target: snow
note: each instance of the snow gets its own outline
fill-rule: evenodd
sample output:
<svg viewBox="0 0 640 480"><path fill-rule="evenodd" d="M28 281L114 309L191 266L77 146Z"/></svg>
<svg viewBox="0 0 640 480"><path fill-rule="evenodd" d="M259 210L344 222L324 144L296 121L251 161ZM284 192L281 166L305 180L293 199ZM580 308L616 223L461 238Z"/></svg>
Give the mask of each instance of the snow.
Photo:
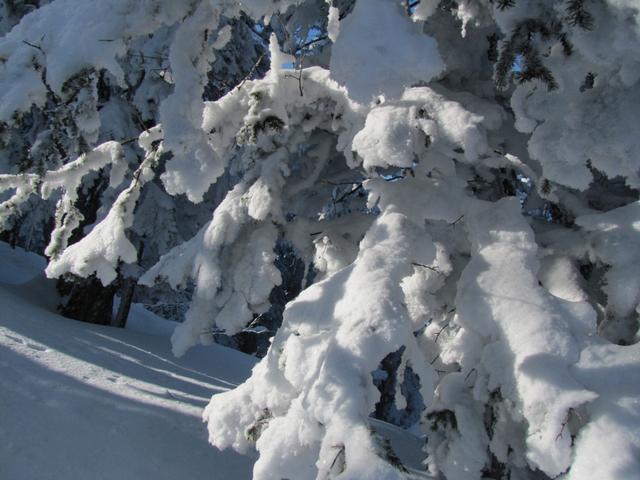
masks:
<svg viewBox="0 0 640 480"><path fill-rule="evenodd" d="M86 277L94 273L103 285L107 285L117 278L117 269L121 261L128 264L134 263L137 259L137 250L127 237L126 230L133 225L135 208L143 185L152 180L154 175L153 168L162 152L160 148L148 154L135 173L129 186L120 193L105 218L101 221L86 235L80 240L67 248L61 253L49 247L46 253L52 256L45 272L49 278L56 278L68 272L74 273L80 276Z"/></svg>
<svg viewBox="0 0 640 480"><path fill-rule="evenodd" d="M65 200L72 202L78 198L78 189L84 177L91 172L111 166L110 179L109 183L111 187L117 187L124 179L126 167L121 145L113 140L97 146L89 152L81 155L75 160L68 163L56 170L47 171L40 175L33 173L12 175L6 174L0 174L0 193L6 190L15 189L14 195L8 200L0 204L0 223L6 221L11 211L11 205L25 201L32 194L39 192L43 198L49 198L55 190L60 189L65 191Z"/></svg>
<svg viewBox="0 0 640 480"><path fill-rule="evenodd" d="M528 145L530 156L541 164L545 177L555 182L581 190L586 189L592 179L588 163L610 177L624 176L628 184L636 188L640 185L636 153L640 145L640 125L637 119L636 105L640 104L640 64L637 53L640 43L640 14L636 0L618 0L587 5L595 20L595 28L587 31L580 28L568 29L567 36L573 47L573 53L567 58L558 45L550 49L545 61L558 83L558 89L550 93L540 81L527 82L517 86L511 98L511 104L516 117L516 127L523 132L531 133ZM546 19L555 12L561 19L565 14L565 5L558 2L517 3L512 9L496 10L496 19L505 35L511 32L519 18L540 16ZM595 75L594 87L587 89L580 88L589 72Z"/></svg>
<svg viewBox="0 0 640 480"><path fill-rule="evenodd" d="M589 252L591 257L600 260L611 267L606 274L607 285L602 289L607 294L610 306L617 316L624 317L631 315L640 304L640 280L638 273L640 266L640 251L632 246L637 243L637 237L640 230L640 202L634 202L625 206L603 213L580 216L575 222L589 232L588 236L590 245Z"/></svg>
<svg viewBox="0 0 640 480"><path fill-rule="evenodd" d="M469 162L476 162L481 155L485 157L488 149L487 140L487 130L497 129L501 123L500 113L494 108L487 108L482 103L469 98L461 97L482 115L469 110L458 101L452 101L428 87L407 88L398 102L391 101L371 109L366 118L364 128L355 135L352 145L354 149L363 160L363 167L369 171L376 167L410 167L429 148L441 151L444 155L451 155L462 149L463 159Z"/></svg>
<svg viewBox="0 0 640 480"><path fill-rule="evenodd" d="M414 9L412 17L415 21L422 21L426 20L430 17L435 13L438 6L439 2L435 0L421 0L418 4Z"/></svg>
<svg viewBox="0 0 640 480"><path fill-rule="evenodd" d="M538 278L544 287L548 289L550 293L560 298L573 302L583 302L588 301L588 296L581 287L581 278L578 270L570 258L562 256L547 256L540 260L540 269L538 273Z"/></svg>
<svg viewBox="0 0 640 480"><path fill-rule="evenodd" d="M457 360L463 367L462 373L468 375L472 368L479 371L477 378L486 375L486 380L475 382L476 388L484 383L489 391L500 389L502 395L517 404L517 412L528 421L527 458L531 465L554 477L566 471L571 463L571 438L562 427L569 411L597 398L597 394L587 389L570 374L569 368L579 360L580 345L572 330L574 323L590 323L591 332L595 331L596 313L586 304L582 310L576 309L561 315L557 306L560 302L539 287L535 273L538 269L536 254L537 250L530 228L520 213L517 199L512 197L492 204L475 203L473 213L467 212L467 226L475 254L461 275L456 303L456 321L461 327L457 340L441 355L447 364ZM478 348L478 343L468 337L480 338L485 347Z"/></svg>
<svg viewBox="0 0 640 480"><path fill-rule="evenodd" d="M26 251L19 247L12 249L6 242L0 242L0 257L2 260L2 267L0 270L0 283L21 284L29 281L46 267L46 259L34 253Z"/></svg>
<svg viewBox="0 0 640 480"><path fill-rule="evenodd" d="M339 24L339 9L331 5L329 5L328 17L327 21L328 25L327 26L328 36L331 41L335 43L338 36L340 27Z"/></svg>
<svg viewBox="0 0 640 480"><path fill-rule="evenodd" d="M417 82L427 82L441 73L445 67L439 54L436 41L422 32L403 11L399 4L385 0L370 0L366 2L357 2L351 14L339 23L339 33L332 48L330 67L332 78L347 88L350 98L361 103L368 103L378 94L392 99L399 97L405 88ZM332 26L332 35L338 29L333 21Z"/></svg>
<svg viewBox="0 0 640 480"><path fill-rule="evenodd" d="M162 1L162 15L154 15L151 21L148 15L153 7L149 2L132 2L128 0L107 0L96 4L75 0L60 0L43 6L26 15L16 27L0 40L0 55L4 60L0 66L2 77L0 92L0 119L5 121L10 119L14 111L28 111L32 103L41 106L46 102L47 86L43 82L41 73L45 72L47 85L57 94L62 94L65 81L85 68L107 69L118 81L124 83L124 73L116 58L123 55L126 50L123 38L150 33L164 21L171 22L181 18L184 7Z"/></svg>
<svg viewBox="0 0 640 480"><path fill-rule="evenodd" d="M390 166L403 167L411 167L415 158L416 143L425 139L420 139L417 129L410 122L410 118L415 116L415 108L411 109L384 105L371 111L367 116L364 128L353 139L353 149L364 159L363 166L366 170L371 170L375 167L385 168Z"/></svg>
<svg viewBox="0 0 640 480"><path fill-rule="evenodd" d="M198 479L249 479L255 458L252 449L245 449L245 455L218 451L206 443L206 431L201 422L201 413L211 394L228 391L246 379L255 363L253 358L221 346L195 347L178 360L171 355L168 336L174 324L158 317L134 304L125 330L72 321L53 313L57 299L53 283L43 277L44 258L0 242L0 258L4 267L0 272L0 303L3 308L0 317L0 410L4 414L0 429L0 477L15 480L64 478L69 480L127 478L156 480L181 478ZM424 439L381 421L369 419L372 432L388 440L402 461L413 473L407 478L426 478L419 473ZM366 430L361 433L352 440L369 442Z"/></svg>
<svg viewBox="0 0 640 480"><path fill-rule="evenodd" d="M295 58L293 55L285 54L280 48L277 37L274 32L270 36L269 45L270 67L269 74L276 80L283 70L283 66L295 62Z"/></svg>
<svg viewBox="0 0 640 480"><path fill-rule="evenodd" d="M87 324L64 318L54 313L56 298L53 284L41 276L45 259L0 242L0 306L0 449L0 478L16 480L64 478L70 480L128 478L156 480L184 478L195 479L250 479L254 458L229 452L219 452L206 443L206 431L201 422L201 411L211 395L234 387L248 376L255 360L250 357L220 346L196 347L178 361L171 355L168 338L138 331L169 323L134 305L129 329L124 330Z"/></svg>
<svg viewBox="0 0 640 480"><path fill-rule="evenodd" d="M252 314L262 314L268 306L267 301L272 287L280 283L279 274L274 270L272 250L278 235L272 223L284 224L285 208L296 208L293 203L284 204L292 194L312 188L327 159L317 157L328 151L327 146L320 143L320 147L309 150L309 160L313 165L315 176L299 178L290 171L291 152L286 148L276 146L271 137L293 135L297 142L309 142L307 136L289 129L287 125L272 129L265 120L274 119L293 125L305 121L304 108L309 108L311 122L324 122L339 134L336 148L343 149L351 156L350 143L361 122L357 106L346 97L345 90L330 79L328 71L317 67L304 70L304 97L299 96L298 82L291 80L286 72L277 70L278 61L274 61L275 69L263 80L245 82L241 88L232 91L218 101L205 104L204 125L209 133L209 143L219 156L227 158L232 155L240 139L246 146L243 161L251 166L244 178L231 189L212 214L211 220L190 240L178 246L162 257L158 263L143 275L140 282L149 286L158 279L168 281L172 286L185 285L189 277L195 280L196 288L185 322L178 327L173 335L174 351L179 355L196 343L206 343L209 337L207 333L215 323L231 333L239 331L250 319ZM250 272L258 272L255 282ZM260 148L257 152L249 147L254 145ZM312 131L319 123L307 127ZM251 234L255 227L257 236ZM272 47L277 50L274 39Z"/></svg>
<svg viewBox="0 0 640 480"><path fill-rule="evenodd" d="M214 398L204 412L209 424L210 441L220 448L232 447L242 453L253 443L244 433L257 429L260 436L255 446L261 454L254 471L254 479L288 478L309 479L340 473L344 479L403 479L402 473L383 460L378 440L369 433L367 419L380 395L372 383L371 374L385 355L407 344L407 360L419 375L425 403L430 400L433 373L415 344L411 319L398 306L404 295L399 281L414 270L412 263L429 264L435 255L435 248L421 228L390 207L370 227L360 245L360 253L353 263L305 290L285 310L283 325L277 333L268 354L255 368L250 379L235 390Z"/></svg>
<svg viewBox="0 0 640 480"><path fill-rule="evenodd" d="M87 6L86 0L46 0L0 40L0 120L5 120L10 145L29 128L37 139L31 153L42 159L43 179L33 173L0 176L0 188L14 196L0 206L7 227L18 227L32 192L59 199L47 273L95 274L105 283L149 263L176 245L142 278L146 284L165 279L174 287L195 286L184 324L159 321L135 305L127 331L77 324L52 314L55 301L45 280L29 273L43 268L39 259L2 247L2 401L17 413L2 427L4 468L20 468L18 475L40 477L50 472L94 477L83 464L40 458L36 452L50 449L58 458L72 450L88 460L99 450L101 473L135 477L201 477L203 471L238 478L249 475L252 461L205 449L196 418L211 391L218 391L203 413L214 446L261 454L252 471L255 479L394 479L404 477L369 417L381 398L373 378L386 355L400 355L396 377L401 382L407 367L420 379L413 383L427 417L411 427L428 437L424 455L431 474L452 480L475 480L503 467L510 478L640 478L638 313L640 312L639 196L640 12L636 0L583 3L594 16L595 28L572 26L569 10L582 2L421 1L416 6L395 0L358 0L357 2L110 0ZM274 246L287 241L309 273L301 285L308 287L289 304L267 355L248 375L252 362L213 346L209 351L193 345L212 343L212 329L238 330L268 309L273 288L288 280L278 271ZM67 249L71 234L83 218L75 204L84 175L112 165L97 220L85 236ZM557 83L517 79L496 96L493 65L496 53L511 74L513 61L539 49L539 59ZM269 41L270 71L263 79L248 80L264 72L236 68L210 71L218 49L233 39L226 54L253 63L264 25L277 21ZM78 128L82 148L51 145L32 115L59 109L60 120ZM163 121L138 137L147 157L133 177L126 171L140 127L133 100L146 126ZM214 82L234 77L225 96L216 102L203 101L213 71ZM200 202L197 222L173 218L187 201ZM113 95L98 113L98 79L91 69L101 70L101 83ZM299 40L309 39L295 71L286 68ZM67 154L49 155L46 148L87 153L59 169ZM246 44L236 35L254 25L261 31ZM8 151L1 160L12 174L21 169ZM400 388L393 395L398 408L413 402ZM395 431L413 447L426 439ZM219 460L214 468L186 455ZM166 339L183 359L170 358ZM158 183L141 186L161 174L165 194ZM138 453L144 444L158 462ZM64 86L87 81L77 93ZM262 24L239 18L241 9Z"/></svg>
<svg viewBox="0 0 640 480"><path fill-rule="evenodd" d="M125 328L131 331L156 335L170 338L178 323L173 321L160 318L151 312L145 309L143 305L135 303L131 305L131 310ZM114 301L114 311L116 311L118 302Z"/></svg>
<svg viewBox="0 0 640 480"><path fill-rule="evenodd" d="M174 157L168 161L162 179L168 193L173 194L185 193L192 202L196 203L201 201L204 194L215 180L222 175L225 166L221 160L215 157L202 129L204 106L202 95L207 79L207 71L215 59L214 49L207 45L207 31L217 29L220 18L220 11L213 6L212 2L201 2L194 13L182 22L176 32L174 40L170 48L169 57L175 84L173 93L162 102L160 112L165 138L164 142L167 149L173 151ZM197 42L193 39L205 39Z"/></svg>
<svg viewBox="0 0 640 480"><path fill-rule="evenodd" d="M640 470L640 370L638 366L640 359L640 344L629 346L621 346L609 344L600 344L591 347L583 351L579 361L573 369L577 379L587 387L600 393L599 398L587 409L592 421L578 434L577 441L578 448L568 479L594 478L621 479L639 478Z"/></svg>

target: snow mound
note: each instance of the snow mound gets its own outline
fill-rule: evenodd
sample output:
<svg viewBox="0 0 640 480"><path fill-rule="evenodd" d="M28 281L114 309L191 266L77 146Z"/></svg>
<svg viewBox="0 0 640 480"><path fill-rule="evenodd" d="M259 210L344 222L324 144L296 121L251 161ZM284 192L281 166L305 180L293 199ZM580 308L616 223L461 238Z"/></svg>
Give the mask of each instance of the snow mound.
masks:
<svg viewBox="0 0 640 480"><path fill-rule="evenodd" d="M391 98L398 98L405 88L420 81L425 82L434 78L444 70L444 64L439 54L436 40L423 34L407 15L403 14L401 7L385 0L371 0L367 2L357 2L352 13L340 22L339 33L333 47L330 68L332 78L347 88L350 98L361 103L368 103L374 96L382 94Z"/></svg>

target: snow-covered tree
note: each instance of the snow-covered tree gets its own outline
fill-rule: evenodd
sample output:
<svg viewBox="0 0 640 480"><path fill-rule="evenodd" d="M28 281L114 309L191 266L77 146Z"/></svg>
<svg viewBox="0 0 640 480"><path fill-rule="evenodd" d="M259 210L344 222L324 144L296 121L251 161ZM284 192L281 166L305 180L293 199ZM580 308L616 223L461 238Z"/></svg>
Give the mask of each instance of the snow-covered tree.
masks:
<svg viewBox="0 0 640 480"><path fill-rule="evenodd" d="M134 35L123 40L123 54L117 59L122 78L118 79L107 69L88 63L65 73L60 91L50 86L48 55L60 55L69 45L54 42L49 46L45 39L66 35L75 28L80 30L93 22L87 15L92 9L88 3L74 20L59 21L68 7L52 5L35 12L5 38L6 51L18 45L26 56L32 55L32 68L41 74L42 99L12 112L12 119L2 124L2 149L0 160L5 172L25 174L21 180L23 186L4 199L1 215L5 239L56 259L69 244L74 244L106 216L124 185L122 181L109 184L109 170L114 167L114 158L79 171L77 178L62 178L63 171L79 156L90 155L93 148L102 149L108 141L118 140L119 165L132 175L143 158L143 152L134 143L141 131L158 123L159 105L172 92L173 77L169 60L169 48L178 27L177 23L165 25L144 36ZM128 234L140 258L135 269L122 265L115 269L118 277L106 288L92 275L85 280L72 273L62 277L58 287L64 296L60 309L65 315L98 323L110 323L114 292L118 290L122 298L131 298L140 269L149 267L170 248L193 235L197 228L195 217L203 224L202 214L210 211L226 187L220 182L219 193L209 192L207 201L195 206L184 200L167 195L158 178L142 190L137 206L141 213ZM232 87L216 79L220 76L235 85L248 75L263 75L266 66L255 62L265 52L264 41L252 31L253 22L245 16L224 21L226 30L233 40L209 66L209 76L216 76L207 86L204 97L215 100ZM4 18L11 25L38 6L36 2L2 2ZM38 190L43 176L62 167L60 179L54 187L41 191L44 201L31 194ZM129 302L124 301L114 323L122 324L128 311ZM35 23L43 32L40 39L35 40L29 22ZM11 88L29 88L27 81L19 80ZM98 42L111 43L117 40L102 38ZM15 181L6 185L16 187Z"/></svg>
<svg viewBox="0 0 640 480"><path fill-rule="evenodd" d="M219 330L232 334L265 321L285 280L277 252L286 249L306 270L287 279L286 310L268 351L244 385L213 397L205 412L211 443L220 448L258 449L255 479L392 479L412 476L388 443L370 428L371 414L426 434L425 468L450 480L490 478L633 478L640 475L639 306L640 164L638 160L640 85L640 10L636 1L399 1L395 0L313 1L56 0L29 13L0 42L0 119L7 129L20 129L20 119L55 95L64 99L65 86L84 74L127 86L126 57L156 39L169 49L160 73L170 91L155 102L157 125L143 124L138 140L142 162L129 172L121 150L129 138L116 135L69 163L32 173L1 175L0 188L14 190L1 213L8 219L33 192L63 190L47 274L96 275L105 286L116 279L124 265L141 265L135 238L143 245L148 231L165 247L173 230L141 203L143 197L170 213L178 197L198 204L216 184L224 196L206 224L190 239L171 249L141 277L141 283L165 282L177 289L194 285L190 308L172 338L177 356L196 343L208 343ZM249 49L231 26L248 17L254 40L269 38L269 72L262 78L211 75L222 48ZM78 242L68 246L69 232L77 227L78 185L90 172L108 168L113 194L100 219ZM208 101L206 92L224 83L231 87L220 99ZM140 192L161 179L163 192ZM71 118L95 118L87 106ZM86 134L92 122L77 120Z"/></svg>

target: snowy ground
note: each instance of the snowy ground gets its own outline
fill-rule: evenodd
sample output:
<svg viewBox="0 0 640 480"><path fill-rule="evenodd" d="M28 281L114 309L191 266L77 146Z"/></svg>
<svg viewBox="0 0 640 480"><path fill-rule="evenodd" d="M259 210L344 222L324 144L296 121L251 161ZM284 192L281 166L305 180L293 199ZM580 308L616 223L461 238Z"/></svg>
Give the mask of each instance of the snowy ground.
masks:
<svg viewBox="0 0 640 480"><path fill-rule="evenodd" d="M79 479L250 479L254 458L227 451L221 453L207 443L205 426L201 423L201 411L213 393L231 388L249 375L254 359L241 353L218 346L194 348L181 359L172 357L168 338L141 332L89 325L55 315L55 292L50 282L38 276L44 267L43 258L0 244L0 479L12 480ZM137 307L133 312L132 327L137 330L147 330L153 323L149 313ZM160 323L156 332L166 331Z"/></svg>
<svg viewBox="0 0 640 480"><path fill-rule="evenodd" d="M201 414L211 395L232 388L246 379L255 362L254 358L221 346L195 347L178 360L172 355L169 338L173 325L135 304L125 330L99 326L67 319L54 313L57 300L54 284L43 277L44 258L0 243L0 480L80 480L93 479L143 480L182 479L235 480L250 479L255 457L239 455L231 451L221 452L208 444ZM371 419L372 429L390 440L401 460L421 479L422 440L389 424Z"/></svg>

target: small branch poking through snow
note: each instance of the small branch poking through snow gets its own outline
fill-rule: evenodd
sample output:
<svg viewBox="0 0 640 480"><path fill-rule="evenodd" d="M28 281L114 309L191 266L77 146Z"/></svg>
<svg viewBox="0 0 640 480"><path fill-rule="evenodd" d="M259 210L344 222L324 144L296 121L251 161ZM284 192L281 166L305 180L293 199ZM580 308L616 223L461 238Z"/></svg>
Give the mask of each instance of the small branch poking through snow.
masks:
<svg viewBox="0 0 640 480"><path fill-rule="evenodd" d="M430 270L435 272L436 273L440 274L438 275L446 276L446 274L445 274L436 267L434 267L426 265L420 263L412 262L412 265L422 267Z"/></svg>

